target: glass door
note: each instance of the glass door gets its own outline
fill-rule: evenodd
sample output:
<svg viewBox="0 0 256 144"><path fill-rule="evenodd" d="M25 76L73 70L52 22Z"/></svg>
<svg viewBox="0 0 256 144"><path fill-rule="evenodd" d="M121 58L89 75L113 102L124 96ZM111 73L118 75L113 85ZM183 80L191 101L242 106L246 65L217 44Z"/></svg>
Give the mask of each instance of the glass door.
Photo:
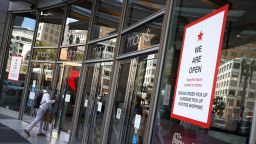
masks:
<svg viewBox="0 0 256 144"><path fill-rule="evenodd" d="M87 77L85 81L84 80L83 94L80 107L79 116L77 125L76 134L76 139L75 143L77 144L81 144L83 139L83 135L86 128L87 121L86 118L86 113L88 110L90 91L91 93L91 87L93 78L94 68L93 66L89 66L87 69L86 74Z"/></svg>
<svg viewBox="0 0 256 144"><path fill-rule="evenodd" d="M36 13L32 12L26 13L13 14L13 20L12 18L13 23L11 28L12 30L10 39L7 40L9 44L6 48L5 57L3 62L2 73L2 78L0 81L0 114L1 118L9 117L18 118L21 102L22 104L22 94L24 89L25 81L28 72L28 68L29 58L32 42L34 36L34 32L36 21Z"/></svg>
<svg viewBox="0 0 256 144"><path fill-rule="evenodd" d="M156 54L152 54L144 57L139 57L138 60L136 73L135 80L133 86L133 90L131 94L130 96L129 94L130 100L128 106L128 110L125 128L126 132L125 139L126 143L131 143L136 140L136 142L140 144L144 143L144 140L143 140L146 129L146 126L149 114L149 110L150 100L152 96L153 85L155 76L156 68L157 56Z"/></svg>
<svg viewBox="0 0 256 144"><path fill-rule="evenodd" d="M116 92L115 99L115 103L113 108L109 141L111 143L132 143L136 141L136 143L145 143L143 141L146 131L146 126L149 114L150 102L152 95L153 86L156 70L157 58L157 54L152 54L144 56L137 57L130 60L130 62L126 63L120 65L119 76L119 80ZM123 104L119 105L121 100ZM121 85L126 84L126 87Z"/></svg>
<svg viewBox="0 0 256 144"><path fill-rule="evenodd" d="M59 99L58 103L56 105L56 110L54 128L58 130L60 132L70 133L72 122L73 113L76 103L75 105L77 91L79 78L80 76L81 64L71 63L61 63L63 64L59 64L58 68L59 74L58 78L59 77L56 88L56 95Z"/></svg>
<svg viewBox="0 0 256 144"><path fill-rule="evenodd" d="M36 110L33 106L34 101L36 97L39 93L40 91L45 89L47 85L48 86L51 85L52 80L53 76L54 64L52 63L45 63L33 62L31 65L32 68L31 77L29 90L29 94L27 98L26 103L23 120L27 121L28 122L32 122L32 121L36 115Z"/></svg>
<svg viewBox="0 0 256 144"><path fill-rule="evenodd" d="M115 94L115 96L112 113L111 119L111 123L109 133L110 133L109 138L109 142L107 143L121 143L122 131L124 121L125 111L126 104L127 98L131 89L126 88L129 87L133 80L132 73L133 75L135 70L136 72L136 63L137 61L135 60L131 61L130 59L125 61L120 62L119 67L119 72L117 86L117 90Z"/></svg>
<svg viewBox="0 0 256 144"><path fill-rule="evenodd" d="M112 68L112 62L101 62L103 63L98 63L88 66L89 69L93 67L93 72L91 88L89 101L88 105L89 109L86 114L87 119L86 120L86 129L84 133L84 143L92 144L100 144L102 140L104 124L104 117L106 113L107 104L108 98L109 100L110 86L110 79Z"/></svg>

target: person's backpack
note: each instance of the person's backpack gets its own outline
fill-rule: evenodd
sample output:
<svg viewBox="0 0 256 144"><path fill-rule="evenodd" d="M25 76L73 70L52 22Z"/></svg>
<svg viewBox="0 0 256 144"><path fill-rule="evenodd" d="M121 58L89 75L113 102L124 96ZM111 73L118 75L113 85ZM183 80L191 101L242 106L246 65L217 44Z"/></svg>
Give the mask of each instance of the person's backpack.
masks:
<svg viewBox="0 0 256 144"><path fill-rule="evenodd" d="M36 97L34 101L33 106L35 108L39 108L40 107L40 103L42 99L44 93L41 91L40 91L38 95Z"/></svg>

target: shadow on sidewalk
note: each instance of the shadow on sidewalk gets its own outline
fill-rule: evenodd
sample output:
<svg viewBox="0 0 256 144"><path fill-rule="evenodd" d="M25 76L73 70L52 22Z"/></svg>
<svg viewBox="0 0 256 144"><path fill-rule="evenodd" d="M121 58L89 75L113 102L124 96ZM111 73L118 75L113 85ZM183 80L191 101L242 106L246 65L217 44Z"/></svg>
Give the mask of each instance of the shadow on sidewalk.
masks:
<svg viewBox="0 0 256 144"><path fill-rule="evenodd" d="M0 123L0 143L4 143L7 144L5 143L25 144L30 144L30 142L24 138L19 134L15 131L8 127Z"/></svg>

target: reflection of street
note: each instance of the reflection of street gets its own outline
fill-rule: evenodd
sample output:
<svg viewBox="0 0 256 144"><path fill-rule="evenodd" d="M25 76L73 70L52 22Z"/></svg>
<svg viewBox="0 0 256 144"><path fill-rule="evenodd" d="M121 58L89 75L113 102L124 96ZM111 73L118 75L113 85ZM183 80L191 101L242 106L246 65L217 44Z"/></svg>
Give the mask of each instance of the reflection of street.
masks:
<svg viewBox="0 0 256 144"><path fill-rule="evenodd" d="M256 84L255 61L254 59L248 59L241 57L243 58L235 58L228 60L223 59L219 69L216 85L215 100L213 107L214 107L213 112L211 126L225 131L230 131L237 134L245 136L249 136L250 132L250 127L252 123L253 110L255 102L256 90Z"/></svg>

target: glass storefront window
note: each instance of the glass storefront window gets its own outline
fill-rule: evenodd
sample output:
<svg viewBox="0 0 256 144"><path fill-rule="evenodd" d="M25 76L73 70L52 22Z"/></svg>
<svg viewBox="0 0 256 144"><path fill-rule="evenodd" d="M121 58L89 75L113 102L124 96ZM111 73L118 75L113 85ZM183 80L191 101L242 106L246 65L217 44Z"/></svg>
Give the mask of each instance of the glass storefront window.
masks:
<svg viewBox="0 0 256 144"><path fill-rule="evenodd" d="M59 7L57 8L56 8L49 10L42 11L40 14L39 22L37 34L35 46L40 47L48 46L57 47L60 39L61 30L64 14L63 16L64 11L64 7Z"/></svg>
<svg viewBox="0 0 256 144"><path fill-rule="evenodd" d="M84 57L85 46L71 46L64 48L62 46L61 50L59 60L64 61L75 61L82 62L82 61Z"/></svg>
<svg viewBox="0 0 256 144"><path fill-rule="evenodd" d="M135 23L140 21L153 14L166 7L165 6L166 1L164 0L154 0L150 1L140 0L128 0L128 6L125 18L125 27L127 27Z"/></svg>
<svg viewBox="0 0 256 144"><path fill-rule="evenodd" d="M162 28L163 16L160 17L155 19L135 29L130 32L128 32L122 36L120 49L119 54L123 54L135 51L138 51L150 48L159 44L160 42L161 30Z"/></svg>
<svg viewBox="0 0 256 144"><path fill-rule="evenodd" d="M91 39L95 39L107 36L112 34L117 33L117 32L119 25L123 2L122 0L107 0L109 1L103 0L99 0L97 4L96 9L93 26L92 32Z"/></svg>
<svg viewBox="0 0 256 144"><path fill-rule="evenodd" d="M57 49L52 49L42 48L38 49L39 48L35 49L34 49L33 53L32 60L36 60L49 61L55 61L57 53Z"/></svg>
<svg viewBox="0 0 256 144"><path fill-rule="evenodd" d="M255 17L253 12L248 9L250 9L249 5L255 5L256 3L243 2L243 6L238 2L233 1L228 4L230 4L223 44L221 61L219 67L218 78L216 82L217 86L214 93L215 93L211 113L211 123L209 129L202 128L186 122L171 118L170 119L171 110L176 82L179 58L183 40L184 26L205 15L227 3L208 2L191 0L193 1L184 0L184 1L176 0L173 10L173 16L169 35L166 55L160 89L157 111L155 116L155 120L152 143L161 144L179 142L179 143L216 144L248 144L250 140L255 140L255 124L253 124L256 118L255 103L256 99L253 96L255 89L254 85L255 81L253 78L256 73L255 63L256 51L255 53L256 40L254 36L255 28ZM255 141L251 141L250 143L255 143Z"/></svg>
<svg viewBox="0 0 256 144"><path fill-rule="evenodd" d="M115 95L115 99L112 112L110 129L109 134L109 143L126 143L128 144L133 143L133 138L137 136L137 143L145 143L144 138L146 131L146 126L149 118L150 100L152 97L155 75L154 71L156 70L157 58L158 58L157 54L151 54L143 56L120 62L120 66L119 77L118 83Z"/></svg>
<svg viewBox="0 0 256 144"><path fill-rule="evenodd" d="M113 58L115 50L116 50L116 46L117 38L113 38L113 39L108 40L89 45L88 51L87 54L87 59L99 59L103 58L101 59Z"/></svg>
<svg viewBox="0 0 256 144"><path fill-rule="evenodd" d="M11 37L10 44L6 52L6 56L4 66L2 71L3 73L1 83L0 107L0 113L5 115L10 114L9 116L17 118L20 105L25 82L25 79L27 74L30 52L34 33L35 23L36 23L35 18L36 17L34 13L22 13L24 14L14 15L13 19L13 23ZM21 64L18 79L8 79L8 76L10 72L10 68L13 60L18 57L21 58Z"/></svg>
<svg viewBox="0 0 256 144"><path fill-rule="evenodd" d="M88 27L91 14L91 3L87 1L78 1L71 5L69 5L68 10L65 28L62 44L63 45L70 45L81 44L85 44L86 42L88 31Z"/></svg>

